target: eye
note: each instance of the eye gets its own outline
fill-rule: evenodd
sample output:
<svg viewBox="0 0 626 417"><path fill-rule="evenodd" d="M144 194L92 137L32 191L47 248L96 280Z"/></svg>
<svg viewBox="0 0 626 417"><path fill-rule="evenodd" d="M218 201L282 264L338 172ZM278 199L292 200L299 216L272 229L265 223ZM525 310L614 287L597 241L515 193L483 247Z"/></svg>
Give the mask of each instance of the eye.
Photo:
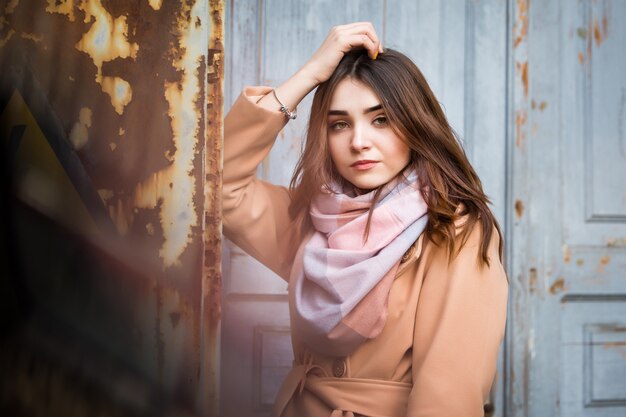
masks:
<svg viewBox="0 0 626 417"><path fill-rule="evenodd" d="M338 121L330 124L330 129L333 130L342 130L348 127L349 126L347 122L343 121Z"/></svg>
<svg viewBox="0 0 626 417"><path fill-rule="evenodd" d="M377 126L385 126L388 124L388 120L386 116L382 115L380 115L375 118L372 123L373 124Z"/></svg>

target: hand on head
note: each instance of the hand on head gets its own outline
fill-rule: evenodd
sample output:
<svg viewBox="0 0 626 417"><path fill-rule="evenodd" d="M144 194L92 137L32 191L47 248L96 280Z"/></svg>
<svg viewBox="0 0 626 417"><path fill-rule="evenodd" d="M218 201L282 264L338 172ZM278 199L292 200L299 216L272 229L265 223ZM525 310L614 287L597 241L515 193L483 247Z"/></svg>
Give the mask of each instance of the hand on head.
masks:
<svg viewBox="0 0 626 417"><path fill-rule="evenodd" d="M318 84L327 80L335 69L345 54L351 50L362 48L366 49L370 58L376 59L378 53L383 52L382 45L371 22L358 22L334 27L333 27L322 44L303 67L301 71L309 76Z"/></svg>
<svg viewBox="0 0 626 417"><path fill-rule="evenodd" d="M373 60L384 50L373 26L370 22L357 22L333 27L321 45L306 63L292 76L281 85L275 89L275 94L267 95L258 103L272 110L278 110L283 106L287 109L295 109L302 99L322 82L328 80L346 53L353 49L364 48ZM279 101L276 97L280 97Z"/></svg>

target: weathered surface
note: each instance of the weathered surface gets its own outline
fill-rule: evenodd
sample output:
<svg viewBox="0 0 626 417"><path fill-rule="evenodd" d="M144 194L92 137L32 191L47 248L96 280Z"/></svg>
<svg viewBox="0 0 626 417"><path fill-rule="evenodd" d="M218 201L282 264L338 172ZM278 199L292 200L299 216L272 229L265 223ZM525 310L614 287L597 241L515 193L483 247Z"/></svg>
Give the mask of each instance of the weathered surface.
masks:
<svg viewBox="0 0 626 417"><path fill-rule="evenodd" d="M94 0L56 1L14 0L0 4L0 132L8 175L2 186L13 210L2 230L2 248L11 248L10 258L1 264L8 277L2 287L23 295L5 322L13 328L13 347L30 345L24 329L64 344L60 332L41 330L40 317L47 316L78 334L76 343L98 358L92 349L102 349L123 370L131 367L140 379L171 402L191 411L208 413L217 397L206 397L206 390L215 385L216 356L220 279L220 199L222 90L223 68L222 2L203 0L178 2ZM60 375L68 369L44 352ZM32 390L40 395L44 385L33 383ZM41 228L30 227L36 217L42 219ZM82 342L95 338L95 343L86 349ZM38 358L39 349L24 353ZM27 397L21 397L25 407L31 405ZM71 405L71 396L66 396L65 406ZM9 324L21 319L19 326Z"/></svg>

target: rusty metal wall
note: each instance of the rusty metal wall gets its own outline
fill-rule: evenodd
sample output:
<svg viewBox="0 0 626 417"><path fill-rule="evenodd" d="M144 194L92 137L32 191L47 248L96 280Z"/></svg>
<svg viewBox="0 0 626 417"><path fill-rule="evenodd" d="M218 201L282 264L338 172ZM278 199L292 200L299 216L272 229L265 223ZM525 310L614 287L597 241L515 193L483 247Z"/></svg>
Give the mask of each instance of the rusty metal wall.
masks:
<svg viewBox="0 0 626 417"><path fill-rule="evenodd" d="M3 148L3 206L9 209L1 227L2 317L0 409L31 415L83 415L102 408L112 415L213 414L217 411L217 354L220 307L220 213L223 52L223 2L218 0L177 1L49 0L13 0L0 2L0 136Z"/></svg>

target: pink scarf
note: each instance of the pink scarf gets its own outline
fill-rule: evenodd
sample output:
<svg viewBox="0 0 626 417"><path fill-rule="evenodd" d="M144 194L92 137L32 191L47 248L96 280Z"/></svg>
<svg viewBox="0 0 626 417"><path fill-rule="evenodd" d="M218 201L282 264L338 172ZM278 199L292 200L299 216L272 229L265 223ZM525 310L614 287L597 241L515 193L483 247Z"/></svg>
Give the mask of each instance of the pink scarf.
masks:
<svg viewBox="0 0 626 417"><path fill-rule="evenodd" d="M302 256L301 269L292 274L291 287L293 329L310 348L321 353L337 356L345 356L351 353L366 340L378 337L386 324L388 296L402 256L423 232L427 223L427 206L419 190L416 172L411 172L408 177L394 180L384 186L373 212L367 242L362 241L374 192L354 197L331 190L318 194L311 204L310 213L315 232L309 241L305 244Z"/></svg>

